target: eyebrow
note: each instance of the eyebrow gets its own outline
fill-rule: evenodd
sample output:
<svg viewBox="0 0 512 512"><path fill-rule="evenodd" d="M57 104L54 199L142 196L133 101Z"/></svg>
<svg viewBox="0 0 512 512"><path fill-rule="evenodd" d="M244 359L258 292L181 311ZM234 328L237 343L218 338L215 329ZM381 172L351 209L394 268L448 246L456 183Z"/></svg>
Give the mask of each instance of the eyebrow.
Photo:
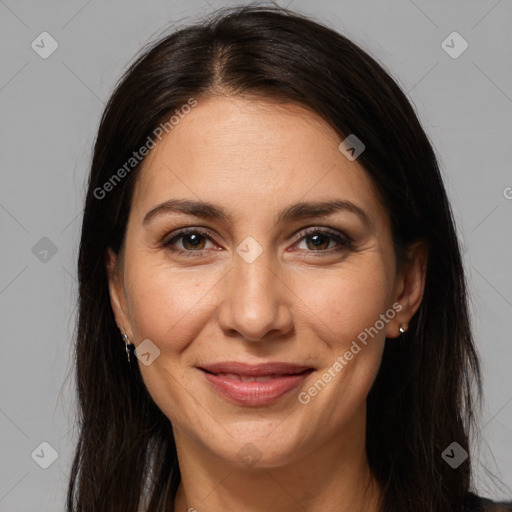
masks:
<svg viewBox="0 0 512 512"><path fill-rule="evenodd" d="M290 205L281 212L276 223L331 215L338 212L345 212L353 214L359 217L367 227L371 227L373 224L368 214L360 207L349 201L341 199L322 201L300 202ZM178 199L171 199L160 204L151 209L145 216L143 220L143 225L147 225L152 219L160 215L178 213L194 216L201 218L218 220L225 223L232 223L232 216L222 208L214 204L202 201Z"/></svg>

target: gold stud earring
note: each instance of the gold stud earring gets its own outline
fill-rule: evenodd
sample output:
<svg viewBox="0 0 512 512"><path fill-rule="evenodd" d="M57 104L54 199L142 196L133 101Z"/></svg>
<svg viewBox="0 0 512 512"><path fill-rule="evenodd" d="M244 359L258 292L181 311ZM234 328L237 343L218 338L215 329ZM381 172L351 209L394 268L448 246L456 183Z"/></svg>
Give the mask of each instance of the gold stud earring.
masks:
<svg viewBox="0 0 512 512"><path fill-rule="evenodd" d="M401 323L399 327L399 331L401 335L402 334L406 332L408 328L408 324L406 323Z"/></svg>

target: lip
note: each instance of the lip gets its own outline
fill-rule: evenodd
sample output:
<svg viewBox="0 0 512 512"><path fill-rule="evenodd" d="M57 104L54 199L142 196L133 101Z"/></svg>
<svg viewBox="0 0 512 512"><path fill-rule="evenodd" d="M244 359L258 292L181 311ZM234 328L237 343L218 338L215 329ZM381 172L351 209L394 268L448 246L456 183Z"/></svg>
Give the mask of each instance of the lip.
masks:
<svg viewBox="0 0 512 512"><path fill-rule="evenodd" d="M237 362L221 362L198 367L214 390L229 400L238 404L253 406L265 405L276 401L300 385L303 380L315 369L291 363L275 362L260 364L252 364ZM251 381L248 379L258 379Z"/></svg>

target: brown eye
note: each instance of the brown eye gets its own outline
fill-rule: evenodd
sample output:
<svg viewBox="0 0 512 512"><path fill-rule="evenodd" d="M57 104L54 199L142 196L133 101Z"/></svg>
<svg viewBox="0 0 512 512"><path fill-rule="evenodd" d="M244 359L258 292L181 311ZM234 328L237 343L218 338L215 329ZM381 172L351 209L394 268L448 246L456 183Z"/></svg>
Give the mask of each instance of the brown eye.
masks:
<svg viewBox="0 0 512 512"><path fill-rule="evenodd" d="M310 235L304 238L307 241L311 240L311 243L307 243L309 249L313 250L322 249L328 249L329 244L332 240L332 238L324 234L313 234L315 235Z"/></svg>
<svg viewBox="0 0 512 512"><path fill-rule="evenodd" d="M185 249L203 249L205 240L202 236L195 233L191 233L183 235L177 238L182 238L183 240L182 244Z"/></svg>
<svg viewBox="0 0 512 512"><path fill-rule="evenodd" d="M205 245L208 241L212 241L212 237L208 233L195 229L189 229L185 230L182 230L177 233L162 245L167 248L176 253L194 256L201 254L206 249ZM175 247L181 238L181 247Z"/></svg>
<svg viewBox="0 0 512 512"><path fill-rule="evenodd" d="M351 240L349 237L338 232L323 230L316 228L315 229L301 232L299 236L301 237L299 242L306 241L306 250L320 253L325 252L327 253L338 252L352 248ZM338 249L332 247L334 242L334 247L338 244Z"/></svg>

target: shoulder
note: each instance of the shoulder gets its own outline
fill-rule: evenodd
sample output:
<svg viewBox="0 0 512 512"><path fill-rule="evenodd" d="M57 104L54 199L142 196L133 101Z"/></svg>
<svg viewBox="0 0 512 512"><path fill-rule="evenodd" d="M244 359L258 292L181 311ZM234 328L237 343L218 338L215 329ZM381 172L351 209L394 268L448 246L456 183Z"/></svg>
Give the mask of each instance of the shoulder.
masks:
<svg viewBox="0 0 512 512"><path fill-rule="evenodd" d="M480 497L472 493L468 493L466 498L465 507L465 512L512 512L512 501L502 502L496 502L491 500L487 498Z"/></svg>

